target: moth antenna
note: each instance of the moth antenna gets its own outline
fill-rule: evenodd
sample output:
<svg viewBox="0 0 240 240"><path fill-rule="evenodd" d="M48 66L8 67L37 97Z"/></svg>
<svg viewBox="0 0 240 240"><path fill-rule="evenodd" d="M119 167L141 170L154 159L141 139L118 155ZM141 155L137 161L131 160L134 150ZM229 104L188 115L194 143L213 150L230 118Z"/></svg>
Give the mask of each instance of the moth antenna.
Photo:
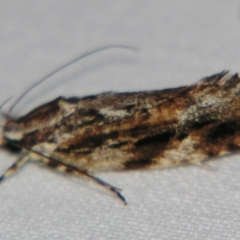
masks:
<svg viewBox="0 0 240 240"><path fill-rule="evenodd" d="M30 91L43 82L52 76L64 69L78 61L84 58L101 51L112 48L123 48L136 51L140 50L134 47L123 45L111 45L109 46L101 47L83 54L64 64L48 74L39 80L26 90L22 93L22 95L18 98L17 99L8 110L8 116L16 106Z"/></svg>
<svg viewBox="0 0 240 240"><path fill-rule="evenodd" d="M9 97L7 100L5 100L0 106L0 114L4 117L8 118L9 117L5 114L7 113L2 112L2 110L3 106L14 96ZM3 126L0 126L1 129Z"/></svg>
<svg viewBox="0 0 240 240"><path fill-rule="evenodd" d="M3 107L13 96L10 97L6 100L0 105L0 111Z"/></svg>

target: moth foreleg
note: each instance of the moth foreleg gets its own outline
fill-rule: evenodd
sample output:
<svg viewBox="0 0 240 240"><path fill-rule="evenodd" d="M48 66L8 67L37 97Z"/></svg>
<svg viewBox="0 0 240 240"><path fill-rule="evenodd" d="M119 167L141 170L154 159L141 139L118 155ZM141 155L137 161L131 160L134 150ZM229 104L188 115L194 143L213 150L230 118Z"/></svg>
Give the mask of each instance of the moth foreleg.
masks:
<svg viewBox="0 0 240 240"><path fill-rule="evenodd" d="M124 197L120 192L121 190L122 192L122 190L109 184L102 180L94 176L87 174L87 176L94 180L94 181L102 186L106 187L108 189L112 192L117 195L118 198L126 205L127 205L127 202Z"/></svg>
<svg viewBox="0 0 240 240"><path fill-rule="evenodd" d="M41 160L49 166L58 170L62 172L69 173L71 173L75 175L85 176L91 179L98 184L106 188L116 195L126 206L127 204L127 202L121 193L120 193L122 190L109 184L106 182L92 175L85 171L80 170L74 166L68 165L52 158L49 158L45 157Z"/></svg>
<svg viewBox="0 0 240 240"><path fill-rule="evenodd" d="M29 155L27 154L25 155L24 155L17 160L12 166L7 169L5 173L1 176L0 177L0 182L4 180L6 178L16 173L18 169L20 169L29 159Z"/></svg>

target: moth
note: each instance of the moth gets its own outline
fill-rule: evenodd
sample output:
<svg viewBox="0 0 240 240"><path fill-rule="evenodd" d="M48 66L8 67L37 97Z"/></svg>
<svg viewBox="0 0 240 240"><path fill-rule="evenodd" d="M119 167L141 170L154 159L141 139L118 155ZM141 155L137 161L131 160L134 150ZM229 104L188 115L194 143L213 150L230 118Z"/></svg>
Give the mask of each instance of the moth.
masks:
<svg viewBox="0 0 240 240"><path fill-rule="evenodd" d="M21 154L18 160L2 175L1 180L14 173L30 159L46 163L50 167L63 171L88 177L113 192L126 204L126 199L120 194L121 190L109 184L94 176L93 173L100 171L106 171L138 169L150 169L170 167L189 164L200 164L205 160L240 150L240 78L238 74L232 75L226 71L207 77L192 85L177 88L151 91L117 93L111 92L83 97L73 97L69 98L59 97L34 109L23 117L15 118L6 113L6 120L2 132L1 146L7 148L11 147L21 149Z"/></svg>

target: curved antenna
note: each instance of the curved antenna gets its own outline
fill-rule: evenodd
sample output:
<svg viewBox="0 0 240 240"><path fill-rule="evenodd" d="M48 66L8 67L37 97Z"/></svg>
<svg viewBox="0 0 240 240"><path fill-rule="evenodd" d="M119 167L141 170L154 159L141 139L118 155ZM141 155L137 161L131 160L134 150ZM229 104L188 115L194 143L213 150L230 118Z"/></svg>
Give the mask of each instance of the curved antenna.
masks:
<svg viewBox="0 0 240 240"><path fill-rule="evenodd" d="M0 111L3 107L13 96L10 97L3 102L0 106Z"/></svg>
<svg viewBox="0 0 240 240"><path fill-rule="evenodd" d="M42 78L35 83L21 94L21 95L12 105L9 109L8 114L9 116L11 112L16 106L30 91L43 82L52 76L64 69L76 62L86 57L101 51L112 48L123 48L138 51L139 49L130 46L122 45L111 45L109 46L101 47L83 54L72 60L59 67Z"/></svg>
<svg viewBox="0 0 240 240"><path fill-rule="evenodd" d="M2 112L2 110L3 106L14 96L12 96L10 97L3 102L0 106L0 111L1 113L0 114L4 117L6 117L6 114ZM1 129L3 126L0 126Z"/></svg>

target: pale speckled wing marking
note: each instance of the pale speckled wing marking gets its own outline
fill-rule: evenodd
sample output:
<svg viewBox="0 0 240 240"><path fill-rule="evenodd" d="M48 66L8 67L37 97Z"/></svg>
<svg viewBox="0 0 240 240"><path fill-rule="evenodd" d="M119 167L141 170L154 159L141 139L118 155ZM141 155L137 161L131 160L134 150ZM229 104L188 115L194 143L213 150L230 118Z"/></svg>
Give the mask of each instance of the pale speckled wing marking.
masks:
<svg viewBox="0 0 240 240"><path fill-rule="evenodd" d="M26 147L84 171L91 172L105 170L117 170L139 168L154 168L167 167L199 162L206 159L222 155L231 152L239 151L239 135L240 125L238 120L240 116L239 103L240 80L238 75L229 75L226 71L201 80L194 85L171 89L156 91L129 93L107 93L81 98L67 98L60 97L51 102L37 108L28 114L15 121L9 121L4 128L5 136L18 136L18 146ZM8 129L17 130L10 133Z"/></svg>

